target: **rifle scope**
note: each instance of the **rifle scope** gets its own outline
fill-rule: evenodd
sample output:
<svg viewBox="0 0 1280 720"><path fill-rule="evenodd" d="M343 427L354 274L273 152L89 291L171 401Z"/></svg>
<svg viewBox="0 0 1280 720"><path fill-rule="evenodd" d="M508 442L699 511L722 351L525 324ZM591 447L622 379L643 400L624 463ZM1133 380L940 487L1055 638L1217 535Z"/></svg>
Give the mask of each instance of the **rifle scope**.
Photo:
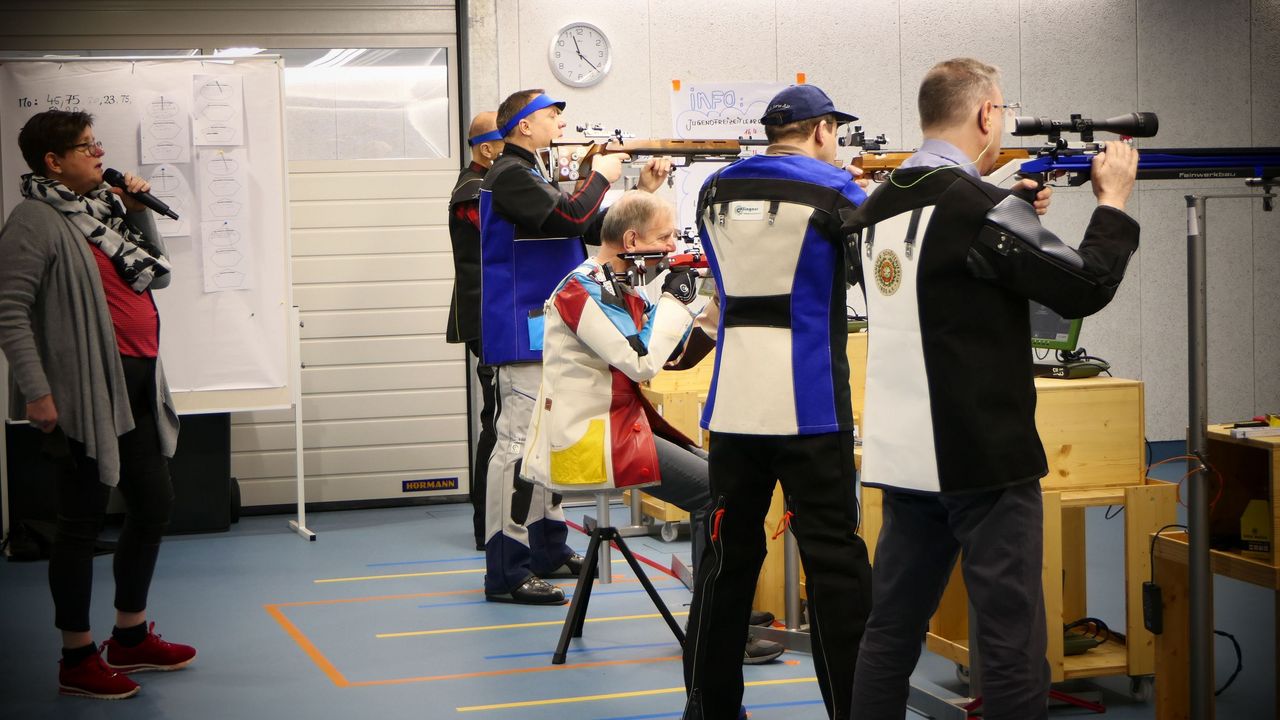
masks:
<svg viewBox="0 0 1280 720"><path fill-rule="evenodd" d="M1058 138L1063 132L1080 133L1082 141L1091 142L1093 131L1106 131L1121 135L1139 138L1154 137L1157 133L1159 125L1157 115L1151 112L1137 112L1097 121L1085 118L1078 114L1072 114L1070 121L1057 121L1044 117L1019 116L1015 118L1013 136L1024 136L1047 135Z"/></svg>

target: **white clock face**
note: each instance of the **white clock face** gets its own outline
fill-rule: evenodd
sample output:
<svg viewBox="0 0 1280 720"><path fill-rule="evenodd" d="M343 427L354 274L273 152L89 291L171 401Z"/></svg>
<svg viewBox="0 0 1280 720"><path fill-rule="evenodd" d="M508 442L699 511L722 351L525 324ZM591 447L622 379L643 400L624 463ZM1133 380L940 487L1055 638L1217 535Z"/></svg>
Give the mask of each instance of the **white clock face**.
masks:
<svg viewBox="0 0 1280 720"><path fill-rule="evenodd" d="M612 57L608 39L600 29L587 23L575 23L562 28L552 39L549 54L550 67L558 79L566 84L577 87L593 85L603 79L609 71Z"/></svg>

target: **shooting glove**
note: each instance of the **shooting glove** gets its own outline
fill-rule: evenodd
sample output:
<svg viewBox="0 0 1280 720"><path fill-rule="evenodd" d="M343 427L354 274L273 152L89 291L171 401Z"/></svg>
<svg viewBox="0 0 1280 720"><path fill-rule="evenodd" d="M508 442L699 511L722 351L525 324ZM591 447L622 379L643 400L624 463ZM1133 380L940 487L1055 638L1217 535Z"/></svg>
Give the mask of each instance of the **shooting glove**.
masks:
<svg viewBox="0 0 1280 720"><path fill-rule="evenodd" d="M697 295L696 276L694 270L683 268L675 268L670 271L664 281L662 288L663 292L670 294L678 300L686 304L693 302Z"/></svg>

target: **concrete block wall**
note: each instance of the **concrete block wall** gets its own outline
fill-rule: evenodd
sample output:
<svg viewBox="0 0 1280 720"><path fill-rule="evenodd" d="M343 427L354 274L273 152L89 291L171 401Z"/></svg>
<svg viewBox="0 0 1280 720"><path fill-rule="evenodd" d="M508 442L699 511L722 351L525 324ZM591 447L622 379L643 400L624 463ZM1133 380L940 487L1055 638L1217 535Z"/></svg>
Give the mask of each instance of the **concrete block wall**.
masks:
<svg viewBox="0 0 1280 720"><path fill-rule="evenodd" d="M1142 109L1159 113L1162 133L1148 147L1280 146L1280 4L1272 0L1081 0L1070 3L1000 0L937 3L931 0L870 0L840 4L766 0L627 0L586 3L563 0L481 0L471 4L473 106L494 108L510 91L542 86L568 101L568 122L596 121L644 136L670 134L670 81L792 81L798 71L860 117L869 131L887 133L894 147L914 148L920 141L915 99L919 79L934 61L969 54L1002 67L1005 99L1022 103L1024 114L1064 117L1075 111L1099 118ZM1080 344L1111 362L1116 375L1143 379L1147 385L1147 434L1152 441L1183 438L1187 415L1185 194L1242 189L1238 181L1197 183L1143 182L1128 209L1143 225L1143 243L1114 302L1085 323ZM1208 214L1210 311L1210 420L1225 421L1280 407L1280 213L1264 213L1257 201L1211 201ZM611 74L594 88L576 89L558 84L545 58L552 33L571 21L593 22L609 36L615 57ZM1046 224L1070 243L1078 242L1094 206L1088 187L1059 190Z"/></svg>

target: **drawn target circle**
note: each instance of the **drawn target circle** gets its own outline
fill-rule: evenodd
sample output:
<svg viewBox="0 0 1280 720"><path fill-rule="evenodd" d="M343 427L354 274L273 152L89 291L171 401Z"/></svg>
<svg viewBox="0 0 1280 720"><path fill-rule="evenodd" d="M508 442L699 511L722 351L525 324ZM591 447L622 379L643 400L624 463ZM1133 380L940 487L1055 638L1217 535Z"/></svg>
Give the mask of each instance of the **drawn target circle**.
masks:
<svg viewBox="0 0 1280 720"><path fill-rule="evenodd" d="M168 121L159 121L151 124L149 130L150 134L157 138L165 140L170 140L178 136L181 132L181 128L176 122Z"/></svg>
<svg viewBox="0 0 1280 720"><path fill-rule="evenodd" d="M215 179L209 182L208 187L211 193L218 196L223 197L234 195L241 189L241 185L236 179L229 177L224 177Z"/></svg>
<svg viewBox="0 0 1280 720"><path fill-rule="evenodd" d="M179 107L178 103L171 100L167 100L162 96L150 103L147 107L147 111L150 116L156 119L166 119L173 118L178 113Z"/></svg>
<svg viewBox="0 0 1280 720"><path fill-rule="evenodd" d="M149 180L154 194L158 196L163 193L168 193L177 191L181 184L180 179L163 168L161 168L152 174Z"/></svg>
<svg viewBox="0 0 1280 720"><path fill-rule="evenodd" d="M209 233L209 241L216 246L221 247L229 247L239 242L240 238L239 232L233 228L223 227Z"/></svg>
<svg viewBox="0 0 1280 720"><path fill-rule="evenodd" d="M208 104L201 112L201 116L205 119L216 122L225 122L231 119L236 112L232 106L224 104Z"/></svg>
<svg viewBox="0 0 1280 720"><path fill-rule="evenodd" d="M242 253L234 249L220 249L211 254L211 261L220 267L228 268L238 265L243 258Z"/></svg>
<svg viewBox="0 0 1280 720"><path fill-rule="evenodd" d="M160 161L170 161L176 159L181 155L182 149L179 145L166 141L160 141L151 146L151 155L153 159Z"/></svg>
<svg viewBox="0 0 1280 720"><path fill-rule="evenodd" d="M236 130L230 126L216 124L205 127L203 135L207 141L213 144L232 144L236 137Z"/></svg>
<svg viewBox="0 0 1280 720"><path fill-rule="evenodd" d="M216 273L213 277L214 284L221 288L232 288L239 287L243 284L245 277L244 273L237 271L227 270Z"/></svg>
<svg viewBox="0 0 1280 720"><path fill-rule="evenodd" d="M238 163L234 158L227 156L220 156L211 160L208 164L208 169L211 174L219 176L225 176L235 173L238 169Z"/></svg>
<svg viewBox="0 0 1280 720"><path fill-rule="evenodd" d="M241 207L241 203L226 199L222 199L210 204L209 208L213 216L222 218L233 217L237 216Z"/></svg>
<svg viewBox="0 0 1280 720"><path fill-rule="evenodd" d="M223 100L230 99L232 95L233 86L217 80L211 80L202 86L199 93L202 97L208 100Z"/></svg>

